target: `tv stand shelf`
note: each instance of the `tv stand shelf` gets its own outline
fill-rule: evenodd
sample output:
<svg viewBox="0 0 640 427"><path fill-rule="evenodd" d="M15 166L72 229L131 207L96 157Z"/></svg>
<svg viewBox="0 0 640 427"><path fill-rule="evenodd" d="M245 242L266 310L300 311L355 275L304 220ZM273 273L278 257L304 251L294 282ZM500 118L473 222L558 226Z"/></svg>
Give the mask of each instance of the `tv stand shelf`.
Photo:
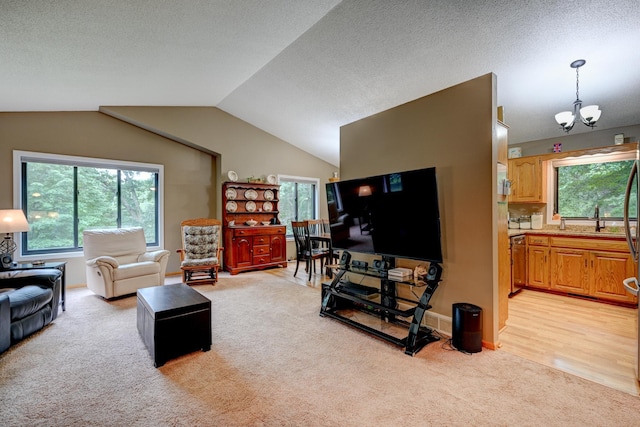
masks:
<svg viewBox="0 0 640 427"><path fill-rule="evenodd" d="M330 317L404 348L406 354L413 356L426 345L439 339L431 329L422 325L425 312L432 308L429 302L439 283L442 269L438 264L432 263L426 280L419 282L389 279L385 270L354 268L347 265L337 266L331 266L336 270L332 283L322 283L322 301L320 316L325 317ZM397 324L409 328L406 337L399 338L345 316L345 310L356 310L379 318L385 322ZM418 301L411 300L397 296L397 285L411 286L425 288ZM364 276L380 279L380 288L356 284L344 279L345 273L352 273ZM395 258L389 257L384 257L385 264L392 268L395 264Z"/></svg>

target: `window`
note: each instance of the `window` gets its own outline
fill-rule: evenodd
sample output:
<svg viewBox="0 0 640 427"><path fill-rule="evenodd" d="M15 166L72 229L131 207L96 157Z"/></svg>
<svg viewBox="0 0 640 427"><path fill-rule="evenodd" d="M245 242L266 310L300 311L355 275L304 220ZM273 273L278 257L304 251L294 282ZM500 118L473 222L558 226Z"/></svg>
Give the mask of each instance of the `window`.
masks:
<svg viewBox="0 0 640 427"><path fill-rule="evenodd" d="M600 217L605 217L617 220L623 220L624 199L627 182L635 157L635 153L616 153L607 155L585 156L578 158L552 161L554 178L555 201L554 210L564 218L579 219L593 218L597 204ZM629 216L633 219L637 218L636 203L637 192L635 188L631 193Z"/></svg>
<svg viewBox="0 0 640 427"><path fill-rule="evenodd" d="M13 192L21 198L14 203L26 212L31 231L22 234L20 241L20 251L23 256L54 253L82 251L82 233L85 229L100 228L117 228L137 226L143 227L148 246L161 246L161 203L163 167L158 165L15 151L14 156L14 181L18 187Z"/></svg>
<svg viewBox="0 0 640 427"><path fill-rule="evenodd" d="M310 178L283 176L279 176L280 186L279 211L279 215L281 223L286 226L286 232L287 236L292 236L291 221L311 219L316 219L318 214L318 194L319 180L314 178Z"/></svg>

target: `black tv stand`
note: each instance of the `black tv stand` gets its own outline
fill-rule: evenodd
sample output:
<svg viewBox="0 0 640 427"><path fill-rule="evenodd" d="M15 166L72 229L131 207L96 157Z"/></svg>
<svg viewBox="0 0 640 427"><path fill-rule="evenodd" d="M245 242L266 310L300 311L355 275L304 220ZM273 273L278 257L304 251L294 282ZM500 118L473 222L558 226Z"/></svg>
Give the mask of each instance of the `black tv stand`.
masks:
<svg viewBox="0 0 640 427"><path fill-rule="evenodd" d="M427 310L431 308L429 302L439 284L442 269L439 264L431 263L427 277L419 282L414 281L413 277L407 280L388 279L387 270L395 267L395 257L383 257L384 269L364 268L354 268L350 265L337 265L331 266L336 269L332 282L322 284L322 300L320 316L332 318L404 348L405 353L412 356L428 344L441 339L429 328L421 324ZM384 321L408 327L408 332L406 336L399 338L372 327L356 321L344 315L342 311L354 309L378 317ZM403 285L424 288L418 302L397 296L397 285ZM356 284L344 279L345 273L352 273L358 275L377 278L380 282L380 288Z"/></svg>

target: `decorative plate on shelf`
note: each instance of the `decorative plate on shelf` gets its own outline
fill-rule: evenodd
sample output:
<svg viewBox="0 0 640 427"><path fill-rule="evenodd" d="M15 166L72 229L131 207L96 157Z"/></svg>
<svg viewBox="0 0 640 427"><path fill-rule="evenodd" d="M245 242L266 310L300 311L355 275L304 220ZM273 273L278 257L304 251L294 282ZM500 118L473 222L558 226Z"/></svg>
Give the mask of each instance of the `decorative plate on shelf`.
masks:
<svg viewBox="0 0 640 427"><path fill-rule="evenodd" d="M228 201L226 204L226 210L229 212L236 212L237 208L237 205L235 201Z"/></svg>
<svg viewBox="0 0 640 427"><path fill-rule="evenodd" d="M271 202L267 201L266 200L263 204L262 209L266 212L270 212L273 210L273 206Z"/></svg>
<svg viewBox="0 0 640 427"><path fill-rule="evenodd" d="M248 212L255 212L256 210L256 206L255 202L251 201L247 201L249 202L246 202L246 206L245 207Z"/></svg>
<svg viewBox="0 0 640 427"><path fill-rule="evenodd" d="M274 194L272 190L266 190L264 193L264 199L270 201L274 199Z"/></svg>
<svg viewBox="0 0 640 427"><path fill-rule="evenodd" d="M234 199L237 197L237 193L235 189L231 188L228 188L225 193L227 199L233 200Z"/></svg>
<svg viewBox="0 0 640 427"><path fill-rule="evenodd" d="M236 172L234 171L228 171L228 175L227 173L228 178L230 181L235 182L238 180L238 176Z"/></svg>
<svg viewBox="0 0 640 427"><path fill-rule="evenodd" d="M266 182L269 184L277 184L277 177L275 175L271 174L266 177Z"/></svg>
<svg viewBox="0 0 640 427"><path fill-rule="evenodd" d="M258 195L257 191L252 189L248 189L250 190L246 190L244 194L245 198L249 200L253 200L257 199Z"/></svg>

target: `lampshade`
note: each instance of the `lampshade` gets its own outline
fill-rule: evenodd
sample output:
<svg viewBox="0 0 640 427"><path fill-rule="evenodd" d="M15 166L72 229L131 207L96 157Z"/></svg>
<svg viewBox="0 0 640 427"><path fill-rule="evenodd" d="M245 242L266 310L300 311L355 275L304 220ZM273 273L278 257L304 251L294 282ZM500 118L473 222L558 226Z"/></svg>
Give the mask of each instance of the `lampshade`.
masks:
<svg viewBox="0 0 640 427"><path fill-rule="evenodd" d="M372 192L371 191L371 187L367 185L362 185L364 186L360 186L359 189L358 196L360 197L371 196Z"/></svg>
<svg viewBox="0 0 640 427"><path fill-rule="evenodd" d="M565 125L573 122L575 118L573 114L569 111L565 111L555 115L555 118L558 124L562 125L563 124Z"/></svg>
<svg viewBox="0 0 640 427"><path fill-rule="evenodd" d="M598 105L590 105L580 109L580 114L584 123L590 126L590 123L594 123L600 118L601 112Z"/></svg>
<svg viewBox="0 0 640 427"><path fill-rule="evenodd" d="M0 210L0 233L6 233L25 232L30 230L29 225L25 216L22 210L18 209L9 209L5 210Z"/></svg>

